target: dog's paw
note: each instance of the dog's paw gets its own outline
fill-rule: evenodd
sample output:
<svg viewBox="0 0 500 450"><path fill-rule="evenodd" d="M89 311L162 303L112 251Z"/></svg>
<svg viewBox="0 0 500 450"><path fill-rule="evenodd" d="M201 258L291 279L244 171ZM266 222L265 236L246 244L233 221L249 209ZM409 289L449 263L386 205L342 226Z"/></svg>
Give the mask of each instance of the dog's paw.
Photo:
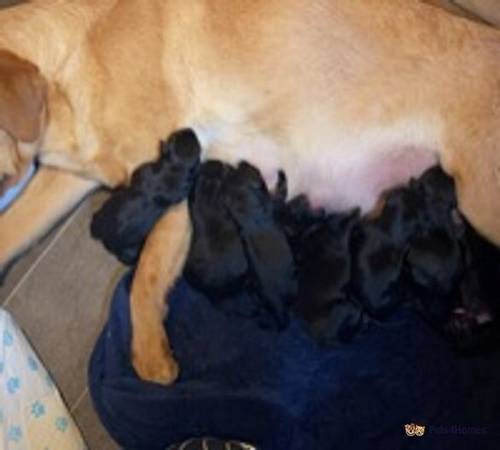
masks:
<svg viewBox="0 0 500 450"><path fill-rule="evenodd" d="M156 345L151 346L138 345L136 341L132 343L132 364L137 374L142 380L156 383L164 385L168 385L173 384L178 377L179 373L179 368L178 364L173 357L167 343L165 342L158 346Z"/></svg>

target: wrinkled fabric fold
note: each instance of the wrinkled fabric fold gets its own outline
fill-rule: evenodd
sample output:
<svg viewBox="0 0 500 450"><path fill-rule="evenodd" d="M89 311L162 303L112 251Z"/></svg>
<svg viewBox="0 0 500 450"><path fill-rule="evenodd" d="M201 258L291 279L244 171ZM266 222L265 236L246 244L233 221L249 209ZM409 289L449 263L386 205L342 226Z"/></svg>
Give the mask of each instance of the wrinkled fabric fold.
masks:
<svg viewBox="0 0 500 450"><path fill-rule="evenodd" d="M128 299L131 276L129 272L119 283L114 294L109 319L95 347L89 366L90 391L99 416L112 437L126 449L163 449L171 444L195 437L211 436L248 442L264 450L317 450L397 448L418 448L418 441L405 435L404 424L444 425L461 423L464 418L463 390L456 361L444 343L409 309L404 308L383 325L370 324L349 344L327 349L319 347L304 331L300 322L293 317L288 328L282 332L264 331L252 319L229 317L212 305L208 299L181 280L170 296L170 312L167 326L173 349L181 367L181 376L174 385L167 387L144 382L136 377L129 358L130 326ZM471 439L481 439L481 445L487 445L486 437L426 435L425 449L468 448ZM230 300L235 302L246 301L240 296Z"/></svg>

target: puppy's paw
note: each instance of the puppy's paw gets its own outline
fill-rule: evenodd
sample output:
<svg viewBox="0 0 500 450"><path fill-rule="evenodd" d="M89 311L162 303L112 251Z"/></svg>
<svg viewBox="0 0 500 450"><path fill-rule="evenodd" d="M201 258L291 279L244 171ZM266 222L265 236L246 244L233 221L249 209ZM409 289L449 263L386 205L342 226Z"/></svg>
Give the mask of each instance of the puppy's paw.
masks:
<svg viewBox="0 0 500 450"><path fill-rule="evenodd" d="M142 345L135 339L132 344L132 364L137 374L142 380L156 383L164 385L168 385L173 384L178 377L179 373L179 368L178 364L173 357L166 340L159 345Z"/></svg>

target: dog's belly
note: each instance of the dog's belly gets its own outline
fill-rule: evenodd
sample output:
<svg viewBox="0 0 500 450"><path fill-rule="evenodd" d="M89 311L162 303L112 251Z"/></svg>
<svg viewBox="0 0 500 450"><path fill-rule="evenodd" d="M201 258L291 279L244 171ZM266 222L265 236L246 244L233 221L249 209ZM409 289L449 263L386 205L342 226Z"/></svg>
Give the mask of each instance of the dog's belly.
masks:
<svg viewBox="0 0 500 450"><path fill-rule="evenodd" d="M288 178L289 193L290 197L306 193L312 206L316 208L322 207L330 211L344 210L358 207L365 213L373 209L384 192L394 187L405 184L413 177L418 177L427 169L437 163L437 159L434 153L428 149L411 146L400 146L362 154L340 155L334 153L327 153L321 157L299 159L295 161L285 161L284 168ZM260 167L264 174L270 173L268 167Z"/></svg>
<svg viewBox="0 0 500 450"><path fill-rule="evenodd" d="M291 145L281 146L273 139L260 135L256 135L243 141L220 135L215 139L207 134L206 130L198 127L196 130L206 151L205 158L219 159L232 164L245 160L256 166L261 172L269 188L274 188L280 168L286 173L288 184L289 198L302 194L307 195L313 207L334 211L357 208L366 213L375 207L382 194L389 189L407 183L411 178L420 176L424 171L438 162L435 149L437 144L429 140L425 142L420 139L403 138L392 136L374 137L370 132L363 138L350 136L343 139L323 139L306 147L302 145ZM329 142L340 142L329 146ZM419 144L408 144L413 141Z"/></svg>

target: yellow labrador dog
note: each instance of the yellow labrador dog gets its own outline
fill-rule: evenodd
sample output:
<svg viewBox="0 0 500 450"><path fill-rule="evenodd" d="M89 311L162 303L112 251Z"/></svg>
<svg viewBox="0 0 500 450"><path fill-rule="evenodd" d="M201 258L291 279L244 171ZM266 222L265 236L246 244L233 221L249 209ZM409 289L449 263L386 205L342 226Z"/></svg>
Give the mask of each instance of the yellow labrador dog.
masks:
<svg viewBox="0 0 500 450"><path fill-rule="evenodd" d="M245 159L258 166L270 184L280 168L287 173L291 194L306 193L314 204L337 210L357 206L369 213L387 189L405 182L438 162L456 180L460 209L483 235L500 245L500 32L412 0L42 0L0 11L0 179L5 187L16 181L34 157L43 165L23 195L0 218L0 267L4 267L97 185L116 186L125 183L137 165L157 157L158 141L180 127L194 127L203 144L204 155L230 162ZM132 356L136 373L148 380L170 384L179 372L162 326L165 294L181 271L190 243L191 227L186 204L181 204L159 220L144 247L132 286L131 307L133 329Z"/></svg>

